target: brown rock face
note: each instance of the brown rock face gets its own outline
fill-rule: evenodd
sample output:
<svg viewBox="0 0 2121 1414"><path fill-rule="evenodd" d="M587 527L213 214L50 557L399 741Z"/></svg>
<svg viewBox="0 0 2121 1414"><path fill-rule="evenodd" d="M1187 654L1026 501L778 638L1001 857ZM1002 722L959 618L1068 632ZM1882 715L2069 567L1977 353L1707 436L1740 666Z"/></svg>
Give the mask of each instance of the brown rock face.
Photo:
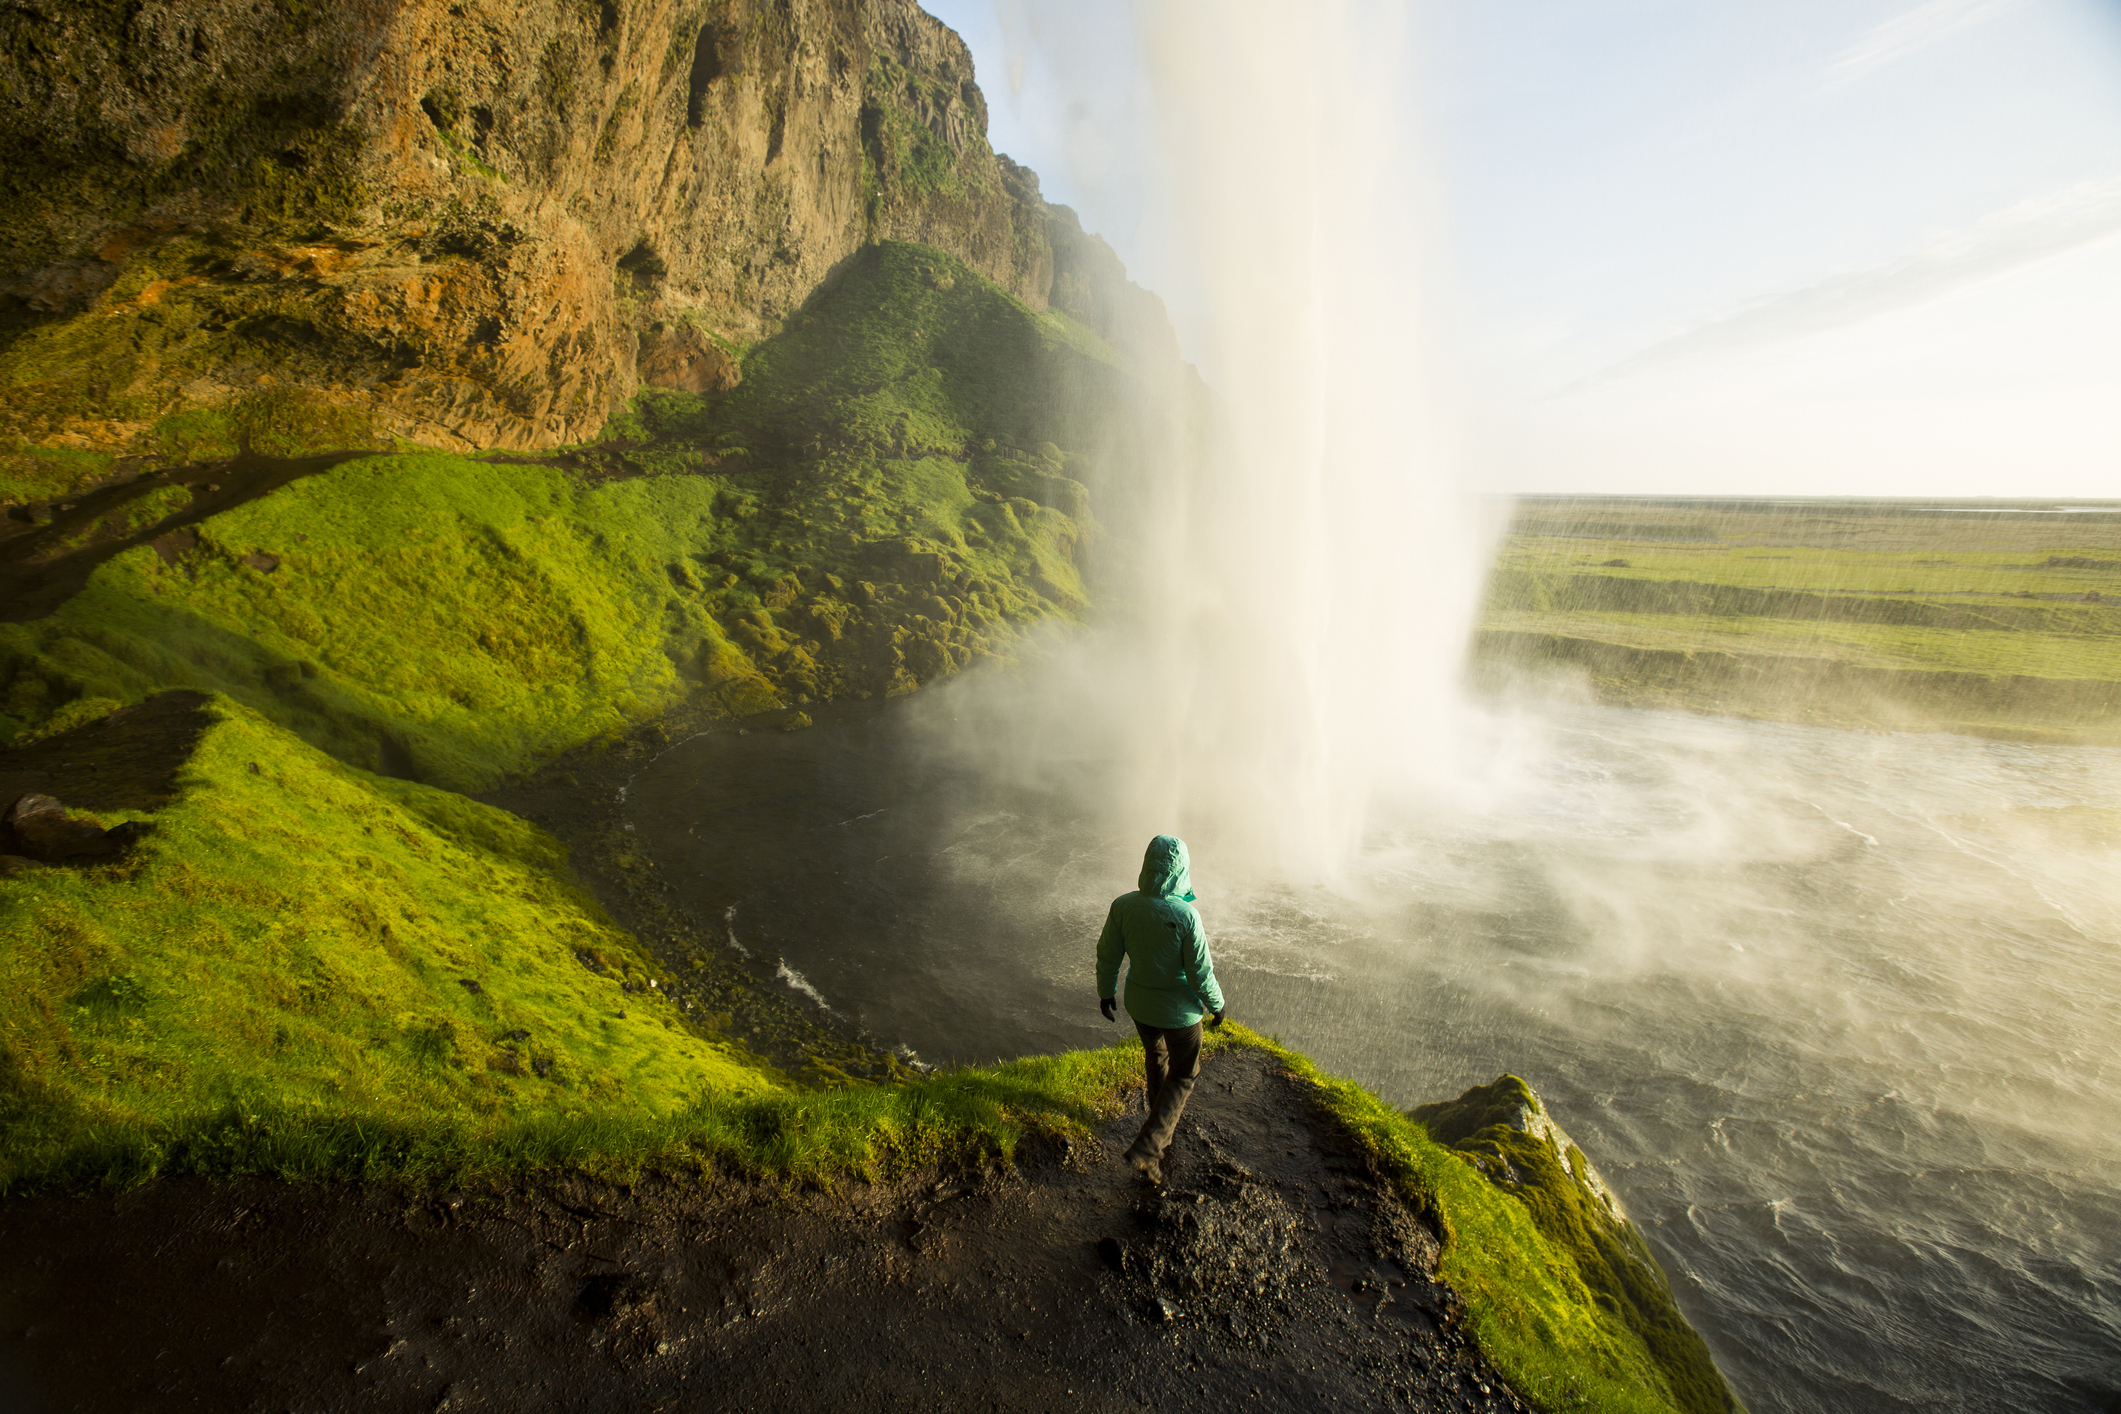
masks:
<svg viewBox="0 0 2121 1414"><path fill-rule="evenodd" d="M733 358L692 325L679 325L642 334L636 364L642 382L652 386L696 393L723 391L736 386L740 380L740 369Z"/></svg>
<svg viewBox="0 0 2121 1414"><path fill-rule="evenodd" d="M771 331L849 254L873 239L913 240L946 249L1037 308L1052 300L1108 333L1154 299L1126 285L1107 249L1038 197L1036 179L991 151L968 50L911 0L340 0L327 6L223 0L80 0L56 20L18 8L0 23L0 352L0 437L109 450L166 449L170 414L296 390L339 430L361 415L373 433L453 447L541 448L585 439L645 381L676 388L716 387L735 375L727 350Z"/></svg>

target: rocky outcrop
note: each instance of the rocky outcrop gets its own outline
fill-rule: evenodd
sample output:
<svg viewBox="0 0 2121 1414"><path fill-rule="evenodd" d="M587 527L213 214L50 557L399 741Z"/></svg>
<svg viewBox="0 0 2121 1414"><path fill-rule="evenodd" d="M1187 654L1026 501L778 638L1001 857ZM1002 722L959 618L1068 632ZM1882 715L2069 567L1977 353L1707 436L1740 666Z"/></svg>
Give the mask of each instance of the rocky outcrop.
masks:
<svg viewBox="0 0 2121 1414"><path fill-rule="evenodd" d="M126 824L107 830L94 817L70 812L62 802L50 796L30 794L17 799L0 818L0 855L45 864L118 855L145 830L140 824Z"/></svg>
<svg viewBox="0 0 2121 1414"><path fill-rule="evenodd" d="M1667 1278L1615 1194L1522 1078L1507 1074L1488 1085L1470 1088L1456 1100L1423 1105L1408 1112L1437 1142L1451 1149L1498 1187L1523 1203L1536 1228L1559 1248L1570 1253L1592 1298L1639 1336L1669 1383L1675 1406L1692 1414L1743 1414L1700 1337L1680 1313Z"/></svg>
<svg viewBox="0 0 2121 1414"><path fill-rule="evenodd" d="M730 383L744 344L772 331L854 250L881 238L945 249L1037 309L1055 302L1102 332L1170 339L1159 304L1127 283L1108 249L1039 197L1035 177L992 153L968 50L911 0L630 0L355 0L329 5L216 0L88 1L61 8L13 7L0 27L0 306L0 435L23 445L127 452L171 459L250 440L260 398L294 431L282 451L401 438L448 447L542 448L585 440L644 382L696 392Z"/></svg>

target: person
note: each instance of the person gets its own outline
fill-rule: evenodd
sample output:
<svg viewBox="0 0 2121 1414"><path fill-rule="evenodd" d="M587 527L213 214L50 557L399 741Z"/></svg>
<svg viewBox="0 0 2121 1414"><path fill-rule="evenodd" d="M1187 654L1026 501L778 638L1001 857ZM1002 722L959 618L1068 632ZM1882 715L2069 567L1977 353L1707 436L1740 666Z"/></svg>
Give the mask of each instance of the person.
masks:
<svg viewBox="0 0 2121 1414"><path fill-rule="evenodd" d="M1147 1118L1124 1157L1152 1184L1162 1182L1161 1162L1200 1071L1203 1014L1212 1030L1221 1026L1226 1009L1192 893L1186 845L1174 836L1157 835L1148 846L1135 890L1112 902L1097 945L1097 979L1101 1010L1107 1021L1116 1021L1117 981L1122 957L1129 963L1124 1002L1144 1045L1147 1086Z"/></svg>

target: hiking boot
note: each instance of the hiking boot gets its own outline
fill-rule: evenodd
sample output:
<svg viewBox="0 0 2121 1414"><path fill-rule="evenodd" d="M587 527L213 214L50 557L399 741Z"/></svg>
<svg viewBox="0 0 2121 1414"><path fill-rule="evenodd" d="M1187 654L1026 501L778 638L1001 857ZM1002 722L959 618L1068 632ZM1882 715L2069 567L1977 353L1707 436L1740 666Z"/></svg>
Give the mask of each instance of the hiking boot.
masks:
<svg viewBox="0 0 2121 1414"><path fill-rule="evenodd" d="M1145 1182L1153 1186L1160 1186L1162 1182L1160 1163L1156 1156L1130 1149L1124 1156L1128 1162L1142 1177Z"/></svg>

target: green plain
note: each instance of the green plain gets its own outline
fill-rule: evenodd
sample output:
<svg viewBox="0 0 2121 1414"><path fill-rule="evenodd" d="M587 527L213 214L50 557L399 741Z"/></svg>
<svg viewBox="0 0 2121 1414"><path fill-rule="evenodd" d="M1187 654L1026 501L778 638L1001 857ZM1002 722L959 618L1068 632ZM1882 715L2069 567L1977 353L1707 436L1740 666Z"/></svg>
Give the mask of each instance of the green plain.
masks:
<svg viewBox="0 0 2121 1414"><path fill-rule="evenodd" d="M1865 503L1772 507L1549 500L1525 502L1496 559L1475 655L1479 665L1591 664L1594 684L1605 696L1854 725L1923 727L2102 741L2121 731L2121 508L2088 507L2074 514Z"/></svg>

